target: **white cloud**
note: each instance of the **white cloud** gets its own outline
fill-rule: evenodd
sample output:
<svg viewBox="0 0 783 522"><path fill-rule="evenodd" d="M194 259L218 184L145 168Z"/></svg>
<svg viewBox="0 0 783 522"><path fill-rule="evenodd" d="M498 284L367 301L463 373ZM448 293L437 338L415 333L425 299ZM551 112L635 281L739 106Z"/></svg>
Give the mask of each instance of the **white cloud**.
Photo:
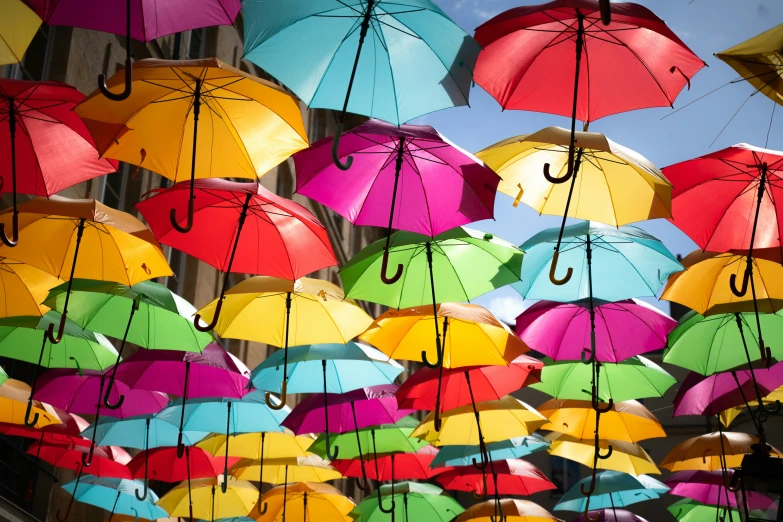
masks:
<svg viewBox="0 0 783 522"><path fill-rule="evenodd" d="M509 324L515 324L516 317L534 302L530 301L524 301L519 295L512 295L510 296L501 296L493 298L488 304L487 307L497 318Z"/></svg>

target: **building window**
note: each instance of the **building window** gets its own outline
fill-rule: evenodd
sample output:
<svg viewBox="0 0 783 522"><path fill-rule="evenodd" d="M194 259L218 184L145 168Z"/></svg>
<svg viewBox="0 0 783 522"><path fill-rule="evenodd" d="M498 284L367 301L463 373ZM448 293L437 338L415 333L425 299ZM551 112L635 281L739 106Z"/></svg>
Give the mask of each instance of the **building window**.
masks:
<svg viewBox="0 0 783 522"><path fill-rule="evenodd" d="M203 57L205 48L206 38L206 30L205 28L190 30L190 39L188 47L187 58L190 59L194 59Z"/></svg>
<svg viewBox="0 0 783 522"><path fill-rule="evenodd" d="M550 492L551 497L558 497L567 491L580 480L580 466L578 462L566 459L556 456L549 456L550 464L551 480L557 489Z"/></svg>
<svg viewBox="0 0 783 522"><path fill-rule="evenodd" d="M107 206L123 211L125 210L125 193L128 182L129 174L131 168L136 168L126 163L120 163L117 174L109 174L101 178L101 192L98 199Z"/></svg>

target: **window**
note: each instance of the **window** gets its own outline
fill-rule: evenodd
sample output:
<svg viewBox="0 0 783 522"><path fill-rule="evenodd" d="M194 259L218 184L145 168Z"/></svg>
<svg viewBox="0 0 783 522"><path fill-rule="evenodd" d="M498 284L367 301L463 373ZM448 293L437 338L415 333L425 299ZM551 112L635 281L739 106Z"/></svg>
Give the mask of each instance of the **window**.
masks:
<svg viewBox="0 0 783 522"><path fill-rule="evenodd" d="M124 210L125 195L130 169L135 167L126 163L120 163L117 174L109 174L101 178L101 192L98 199L107 206L123 211Z"/></svg>
<svg viewBox="0 0 783 522"><path fill-rule="evenodd" d="M563 494L567 491L580 480L580 470L578 462L566 459L556 456L549 456L551 477L553 483L557 489L551 492L551 497L557 497Z"/></svg>
<svg viewBox="0 0 783 522"><path fill-rule="evenodd" d="M190 39L187 54L187 59L203 58L206 40L206 28L200 28L202 29L190 30Z"/></svg>

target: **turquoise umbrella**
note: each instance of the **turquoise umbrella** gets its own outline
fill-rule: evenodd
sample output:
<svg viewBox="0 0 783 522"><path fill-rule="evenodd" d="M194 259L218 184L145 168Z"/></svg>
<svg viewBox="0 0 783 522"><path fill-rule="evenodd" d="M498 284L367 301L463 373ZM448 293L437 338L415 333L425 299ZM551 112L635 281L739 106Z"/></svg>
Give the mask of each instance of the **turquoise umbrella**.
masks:
<svg viewBox="0 0 783 522"><path fill-rule="evenodd" d="M58 520L63 521L67 519L74 500L96 506L110 512L111 515L118 514L132 516L148 520L155 520L161 518L167 518L168 514L161 508L154 504L160 499L153 491L149 490L144 500L137 499L135 492L145 486L137 480L101 478L90 475L82 476L80 472L76 479L62 486L63 489L72 495L66 514L62 517L57 513Z"/></svg>
<svg viewBox="0 0 783 522"><path fill-rule="evenodd" d="M646 475L635 476L615 471L604 471L595 475L595 489L590 497L585 497L582 491L581 486L588 487L591 479L588 477L578 482L565 493L554 508L555 511L587 512L589 510L622 508L643 501L656 499L667 493L670 489L664 484Z"/></svg>
<svg viewBox="0 0 783 522"><path fill-rule="evenodd" d="M179 429L168 422L155 417L138 417L123 419L103 416L97 424L92 424L81 433L83 437L92 438L93 431L97 429L95 436L96 446L117 446L142 450L146 447L152 448L177 446ZM183 432L183 444L190 446L194 445L209 435L210 431L190 431ZM149 420L149 435L147 439L147 420Z"/></svg>
<svg viewBox="0 0 783 522"><path fill-rule="evenodd" d="M486 444L486 450L491 461L510 460L523 458L533 453L548 449L550 445L549 441L537 434L533 434L529 436L517 437L512 439ZM442 446L430 465L432 468L448 466L452 467L469 466L475 461L481 461L482 455L481 446L456 445L454 446Z"/></svg>
<svg viewBox="0 0 783 522"><path fill-rule="evenodd" d="M682 266L661 241L637 227L629 226L614 227L593 222L585 221L565 228L560 249L560 265L573 268L573 276L566 284L556 285L551 282L549 276L552 259L559 232L558 228L547 229L533 236L520 247L526 253L521 273L521 282L511 284L525 299L542 299L561 302L569 302L589 298L588 272L588 239L590 243L592 271L592 298L608 301L616 301L637 297L655 296L671 274L683 270Z"/></svg>
<svg viewBox="0 0 783 522"><path fill-rule="evenodd" d="M324 392L324 373L326 380L326 393L342 394L356 389L385 384L392 384L404 369L401 365L373 347L362 343L350 342L346 344L318 344L288 348L288 391L295 393L315 393ZM283 350L278 350L256 367L251 374L251 382L256 389L280 393L282 380Z"/></svg>

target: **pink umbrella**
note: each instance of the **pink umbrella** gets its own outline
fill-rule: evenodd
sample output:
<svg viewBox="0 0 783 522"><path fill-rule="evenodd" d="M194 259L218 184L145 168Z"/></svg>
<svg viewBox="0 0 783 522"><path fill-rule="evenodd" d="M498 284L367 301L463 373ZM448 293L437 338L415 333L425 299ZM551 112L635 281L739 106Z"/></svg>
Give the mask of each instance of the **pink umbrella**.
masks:
<svg viewBox="0 0 783 522"><path fill-rule="evenodd" d="M709 416L717 415L729 408L742 405L755 399L760 399L783 385L783 361L769 368L763 368L751 370L738 370L720 373L706 377L691 371L683 381L674 400L674 416L692 415ZM753 374L758 388L759 395L757 398L755 389Z"/></svg>
<svg viewBox="0 0 783 522"><path fill-rule="evenodd" d="M124 361L117 371L116 379L136 390L146 390L174 395L182 397L182 413L177 450L181 459L183 453L182 434L186 402L188 398L241 398L248 393L250 370L238 359L217 344L208 344L201 353L166 350L140 350Z"/></svg>
<svg viewBox="0 0 783 522"><path fill-rule="evenodd" d="M429 126L409 125L397 126L376 120L371 120L343 134L339 145L342 156L353 154L358 167L349 176L332 162L332 137L326 138L294 156L297 175L297 192L326 205L356 225L387 227L387 242L393 228L433 236L450 229L480 220L493 218L494 199L500 178L477 158L454 145ZM386 277L387 256L380 276L388 285L398 280L402 272L401 264L393 277Z"/></svg>
<svg viewBox="0 0 783 522"><path fill-rule="evenodd" d="M692 499L703 504L725 507L737 508L735 495L726 489L724 480L730 481L735 470L727 469L725 478L722 471L684 470L675 473L663 482L671 488L669 494ZM750 504L749 509L753 510L758 509L767 510L774 502L771 498L748 490L745 495Z"/></svg>
<svg viewBox="0 0 783 522"><path fill-rule="evenodd" d="M586 516L584 513L571 521L573 522L647 522L647 520L634 514L629 511L620 509L602 509L604 510L589 511Z"/></svg>
<svg viewBox="0 0 783 522"><path fill-rule="evenodd" d="M101 415L105 415L122 419L130 417L155 414L164 408L169 402L168 395L155 391L130 389L127 384L117 381L111 390L110 397L111 403L116 403L120 395L125 395L126 399L117 409L105 408L102 399L106 377L104 373L96 370L52 369L41 375L35 395L36 399L60 408L70 413L87 414L94 414L96 425ZM93 437L91 442L89 455L85 454L83 460L85 466L89 466L92 460L97 430L93 430Z"/></svg>
<svg viewBox="0 0 783 522"><path fill-rule="evenodd" d="M660 349L666 345L667 335L677 326L677 322L656 308L636 299L611 302L593 299L595 314L595 335L596 357L599 361L616 363L637 355ZM516 318L516 332L529 347L555 360L588 360L591 344L591 318L588 298L571 303L562 303L547 301L538 301Z"/></svg>

